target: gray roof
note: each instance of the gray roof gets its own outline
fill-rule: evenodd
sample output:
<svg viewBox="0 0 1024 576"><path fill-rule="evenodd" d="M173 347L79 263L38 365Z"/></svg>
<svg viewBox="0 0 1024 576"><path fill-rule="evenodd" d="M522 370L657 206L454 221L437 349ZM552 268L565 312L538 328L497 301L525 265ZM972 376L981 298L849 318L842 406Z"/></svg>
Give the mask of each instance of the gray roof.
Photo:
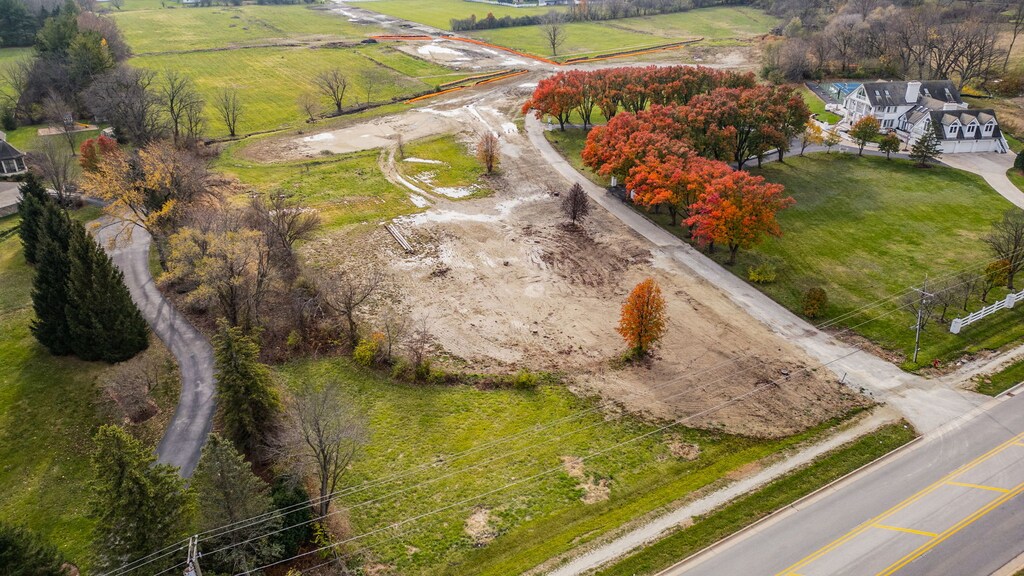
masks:
<svg viewBox="0 0 1024 576"><path fill-rule="evenodd" d="M872 106L895 106L916 104L918 101L910 102L906 100L908 81L891 81L889 82L870 82L863 84L867 97ZM920 81L919 99L923 104L925 99L934 99L941 108L941 103L963 103L959 92L954 84L948 80Z"/></svg>
<svg viewBox="0 0 1024 576"><path fill-rule="evenodd" d="M5 141L0 140L0 161L5 160L9 160L19 158L23 158L24 154Z"/></svg>
<svg viewBox="0 0 1024 576"><path fill-rule="evenodd" d="M976 129L973 136L968 136L963 126L976 119L982 127L990 121L995 121L995 112L991 109L974 109L970 110L942 111L930 111L931 124L939 140L977 140L995 138L1000 138L1001 132L997 122L991 135L983 135L982 129ZM960 126L953 137L947 137L943 128L955 122L959 120Z"/></svg>

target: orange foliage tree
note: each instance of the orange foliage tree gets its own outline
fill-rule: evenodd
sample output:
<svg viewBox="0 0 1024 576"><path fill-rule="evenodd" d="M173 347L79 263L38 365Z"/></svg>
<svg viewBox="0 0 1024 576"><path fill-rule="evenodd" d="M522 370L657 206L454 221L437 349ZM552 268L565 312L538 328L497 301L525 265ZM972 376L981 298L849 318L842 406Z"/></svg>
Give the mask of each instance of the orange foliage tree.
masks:
<svg viewBox="0 0 1024 576"><path fill-rule="evenodd" d="M630 348L633 358L641 358L664 336L666 319L665 310L665 302L658 284L651 278L647 278L634 288L622 308L620 321L617 330Z"/></svg>
<svg viewBox="0 0 1024 576"><path fill-rule="evenodd" d="M105 135L101 135L96 138L91 138L84 141L80 147L79 163L83 170L90 172L96 171L101 157L114 153L119 149L116 140Z"/></svg>
<svg viewBox="0 0 1024 576"><path fill-rule="evenodd" d="M692 229L693 236L699 243L712 249L715 243L726 244L730 252L728 263L734 263L739 248L749 248L768 235L781 236L781 231L776 218L777 212L794 204L793 198L783 196L783 185L766 182L763 177L751 175L744 171L734 171L708 183L705 189L691 209L691 216L685 221Z"/></svg>

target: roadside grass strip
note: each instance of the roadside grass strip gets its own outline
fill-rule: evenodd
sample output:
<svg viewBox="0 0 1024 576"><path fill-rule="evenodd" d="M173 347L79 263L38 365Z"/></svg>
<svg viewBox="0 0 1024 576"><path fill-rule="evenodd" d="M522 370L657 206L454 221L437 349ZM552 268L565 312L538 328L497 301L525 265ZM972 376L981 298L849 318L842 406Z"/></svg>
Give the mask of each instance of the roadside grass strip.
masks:
<svg viewBox="0 0 1024 576"><path fill-rule="evenodd" d="M876 460L913 440L917 435L910 426L902 422L885 426L846 445L822 457L805 467L780 477L767 485L705 516L696 518L694 523L597 572L601 576L631 576L656 573L688 557L830 483Z"/></svg>

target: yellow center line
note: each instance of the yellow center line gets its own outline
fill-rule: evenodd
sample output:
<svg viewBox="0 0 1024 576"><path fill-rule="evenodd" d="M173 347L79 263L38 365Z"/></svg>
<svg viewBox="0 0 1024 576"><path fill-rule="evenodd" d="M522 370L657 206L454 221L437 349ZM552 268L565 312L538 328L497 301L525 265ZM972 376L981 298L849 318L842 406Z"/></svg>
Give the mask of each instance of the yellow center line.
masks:
<svg viewBox="0 0 1024 576"><path fill-rule="evenodd" d="M875 576L889 576L934 548L944 541L1016 496L1024 492L1024 483L1021 483L1011 491L1001 496L947 530L934 539L928 542L880 572Z"/></svg>
<svg viewBox="0 0 1024 576"><path fill-rule="evenodd" d="M914 529L895 526L879 524L873 524L871 527L885 530L901 532L925 536L931 538L938 537L937 533L918 530Z"/></svg>
<svg viewBox="0 0 1024 576"><path fill-rule="evenodd" d="M991 486L959 482L951 481L946 483L947 485L993 491L1004 493L1010 492L1010 490L1002 488Z"/></svg>
<svg viewBox="0 0 1024 576"><path fill-rule="evenodd" d="M823 556L867 530L873 525L877 524L922 498L953 479L986 461L1011 446L1024 444L1021 440L1024 436L1024 432L997 446L968 463L956 469L940 479L891 508L861 524L849 532L826 545L778 573L776 576L787 576Z"/></svg>

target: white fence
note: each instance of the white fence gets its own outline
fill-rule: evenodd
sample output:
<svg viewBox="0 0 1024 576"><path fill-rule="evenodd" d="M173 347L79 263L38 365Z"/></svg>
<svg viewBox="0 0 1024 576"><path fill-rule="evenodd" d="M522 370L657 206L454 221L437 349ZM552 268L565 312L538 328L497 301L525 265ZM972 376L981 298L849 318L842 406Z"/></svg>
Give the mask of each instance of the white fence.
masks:
<svg viewBox="0 0 1024 576"><path fill-rule="evenodd" d="M957 318L952 321L950 325L950 332L957 335L963 327L978 321L1000 310L1013 308L1016 303L1024 300L1024 290L1019 292L1008 294L1004 299L985 307L962 318Z"/></svg>

